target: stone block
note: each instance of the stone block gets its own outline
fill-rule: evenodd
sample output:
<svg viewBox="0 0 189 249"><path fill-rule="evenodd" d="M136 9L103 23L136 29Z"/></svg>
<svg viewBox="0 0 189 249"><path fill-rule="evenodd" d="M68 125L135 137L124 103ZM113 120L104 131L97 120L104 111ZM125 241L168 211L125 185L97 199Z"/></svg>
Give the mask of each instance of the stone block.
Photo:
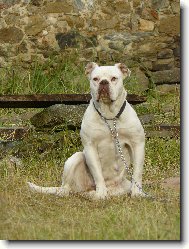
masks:
<svg viewBox="0 0 189 249"><path fill-rule="evenodd" d="M152 66L152 70L155 71L168 70L173 68L174 66L174 58L169 58L171 59L158 59L157 61L153 62Z"/></svg>
<svg viewBox="0 0 189 249"><path fill-rule="evenodd" d="M140 6L141 4L141 0L133 0L133 7L135 8Z"/></svg>
<svg viewBox="0 0 189 249"><path fill-rule="evenodd" d="M144 7L139 14L139 16L143 19L148 20L155 21L159 19L159 14L157 10L156 9L148 8Z"/></svg>
<svg viewBox="0 0 189 249"><path fill-rule="evenodd" d="M8 56L8 52L7 49L8 51L7 47L2 44L0 44L0 56L5 57L6 57Z"/></svg>
<svg viewBox="0 0 189 249"><path fill-rule="evenodd" d="M28 23L25 28L25 31L27 35L32 35L34 36L41 32L42 30L48 26L47 21L46 23L45 18L39 15L33 15L28 18Z"/></svg>
<svg viewBox="0 0 189 249"><path fill-rule="evenodd" d="M143 124L148 124L152 122L152 120L153 122L155 118L154 114L150 113L148 114L144 114L139 116L139 118L142 124L145 125Z"/></svg>
<svg viewBox="0 0 189 249"><path fill-rule="evenodd" d="M16 44L21 42L23 38L24 34L22 30L16 27L7 27L9 28L4 28L0 30L0 43L5 43Z"/></svg>
<svg viewBox="0 0 189 249"><path fill-rule="evenodd" d="M20 19L20 16L17 14L9 13L5 18L6 24L8 25L12 25L14 23L15 24L19 23Z"/></svg>
<svg viewBox="0 0 189 249"><path fill-rule="evenodd" d="M130 3L123 0L119 0L121 1L117 2L113 5L116 11L117 11L122 14L129 14L131 11L131 7Z"/></svg>
<svg viewBox="0 0 189 249"><path fill-rule="evenodd" d="M155 40L151 39L145 39L144 41L138 42L133 43L132 48L133 54L139 58L142 56L147 57L148 59L152 57L155 58L157 57L157 52L167 47L167 45L166 43L158 42L154 39Z"/></svg>
<svg viewBox="0 0 189 249"><path fill-rule="evenodd" d="M107 1L103 2L103 0L101 6L101 10L104 14L113 15L111 14L115 12L115 8L112 6L112 2L105 2Z"/></svg>
<svg viewBox="0 0 189 249"><path fill-rule="evenodd" d="M164 49L159 52L158 51L157 58L162 59L172 58L173 56L173 50L171 49L165 48L167 49Z"/></svg>
<svg viewBox="0 0 189 249"><path fill-rule="evenodd" d="M149 87L149 80L147 76L145 75L143 71L142 71L138 68L132 68L132 74L135 78L137 82L139 85L140 90L143 91L147 90Z"/></svg>
<svg viewBox="0 0 189 249"><path fill-rule="evenodd" d="M176 47L173 51L174 56L176 57L180 57L180 51L181 53L180 49L180 45L179 47Z"/></svg>
<svg viewBox="0 0 189 249"><path fill-rule="evenodd" d="M180 58L176 58L175 61L175 67L181 68L179 67L181 67L181 63Z"/></svg>
<svg viewBox="0 0 189 249"><path fill-rule="evenodd" d="M114 29L118 26L120 21L119 22L119 17L116 15L112 17L113 16L107 15L106 17L102 19L103 18L98 18L98 19L96 18L92 19L92 26L93 26L99 29L99 30Z"/></svg>
<svg viewBox="0 0 189 249"><path fill-rule="evenodd" d="M68 13L73 12L74 8L72 3L69 1L67 1L63 0L65 1L53 2L47 3L47 5L45 7L45 11L48 13Z"/></svg>
<svg viewBox="0 0 189 249"><path fill-rule="evenodd" d="M31 4L38 7L42 5L43 3L43 1L39 0L31 0Z"/></svg>
<svg viewBox="0 0 189 249"><path fill-rule="evenodd" d="M28 52L27 43L23 41L18 47L18 53L27 53Z"/></svg>
<svg viewBox="0 0 189 249"><path fill-rule="evenodd" d="M65 34L63 33L57 33L55 36L59 46L61 49L65 49L69 47L77 47L78 45L78 41L77 41L79 37L79 34L74 32L69 32Z"/></svg>
<svg viewBox="0 0 189 249"><path fill-rule="evenodd" d="M0 30L7 27L7 25L4 18L0 18Z"/></svg>
<svg viewBox="0 0 189 249"><path fill-rule="evenodd" d="M162 94L173 93L179 92L180 90L180 85L174 84L161 84L163 85L158 85L156 86L156 90Z"/></svg>
<svg viewBox="0 0 189 249"><path fill-rule="evenodd" d="M180 2L171 2L171 7L174 14L180 14Z"/></svg>
<svg viewBox="0 0 189 249"><path fill-rule="evenodd" d="M171 70L167 70L154 72L151 73L151 77L154 83L157 84L162 84L166 83L164 84L179 83L180 81L180 70L179 68L175 68Z"/></svg>
<svg viewBox="0 0 189 249"><path fill-rule="evenodd" d="M28 53L24 54L20 53L22 54L19 54L19 57L22 62L30 63L31 61L31 54Z"/></svg>
<svg viewBox="0 0 189 249"><path fill-rule="evenodd" d="M116 50L121 52L122 50L123 52L124 46L122 41L114 41L113 43L113 41L109 43L109 48L112 49Z"/></svg>
<svg viewBox="0 0 189 249"><path fill-rule="evenodd" d="M77 28L84 28L85 24L85 22L84 18L83 18L80 16L66 16L66 19L65 19L67 22L69 26L73 28L75 26Z"/></svg>
<svg viewBox="0 0 189 249"><path fill-rule="evenodd" d="M180 33L180 16L178 15L174 16L170 16L162 17L164 18L160 19L159 30L160 33L164 33L168 35L179 35Z"/></svg>
<svg viewBox="0 0 189 249"><path fill-rule="evenodd" d="M148 20L142 19L140 19L139 22L139 30L146 31L153 31L154 29L154 24L155 26L154 22Z"/></svg>
<svg viewBox="0 0 189 249"><path fill-rule="evenodd" d="M151 0L151 4L152 8L160 10L164 8L168 8L169 6L169 0Z"/></svg>

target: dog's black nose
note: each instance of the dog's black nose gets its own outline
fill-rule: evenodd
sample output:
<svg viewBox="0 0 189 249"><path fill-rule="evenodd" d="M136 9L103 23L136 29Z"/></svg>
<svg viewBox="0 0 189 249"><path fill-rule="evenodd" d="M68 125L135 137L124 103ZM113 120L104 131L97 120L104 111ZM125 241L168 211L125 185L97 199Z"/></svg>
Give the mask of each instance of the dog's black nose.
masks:
<svg viewBox="0 0 189 249"><path fill-rule="evenodd" d="M102 85L106 85L110 83L106 80L103 80L99 83Z"/></svg>

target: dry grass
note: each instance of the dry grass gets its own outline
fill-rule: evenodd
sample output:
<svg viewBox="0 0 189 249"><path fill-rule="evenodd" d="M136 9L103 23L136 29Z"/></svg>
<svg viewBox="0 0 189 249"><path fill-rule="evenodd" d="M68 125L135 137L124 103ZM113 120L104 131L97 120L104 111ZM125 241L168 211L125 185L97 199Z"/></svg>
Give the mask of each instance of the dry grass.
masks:
<svg viewBox="0 0 189 249"><path fill-rule="evenodd" d="M66 146L64 151L60 151L52 150L48 153L39 155L30 153L26 158L23 158L23 167L19 168L15 168L7 163L1 164L0 171L2 177L0 185L1 191L0 201L1 205L0 210L1 215L0 226L0 238L12 240L179 240L180 236L180 202L179 193L171 189L163 189L160 184L163 179L172 176L179 176L179 140L175 139L169 140L154 138L146 141L146 155L144 177L144 189L158 198L154 201L146 199L132 199L127 196L118 197L103 201L91 201L75 195L65 198L60 198L53 196L47 196L31 193L27 188L26 181L30 180L40 185L53 186L59 186L61 182L61 176L64 160L60 161L61 153L65 153L61 158L68 157L82 145L78 144L74 148L72 143ZM69 138L70 132L64 134ZM74 142L73 138L70 137L70 141Z"/></svg>
<svg viewBox="0 0 189 249"><path fill-rule="evenodd" d="M72 196L65 198L58 198L54 196L46 196L31 193L27 190L24 176L22 179L20 172L4 180L3 193L1 197L1 206L0 210L1 214L1 239L14 240L179 240L180 236L180 222L179 199L178 195L172 193L170 202L153 201L145 199L132 199L126 196L115 198L109 200L92 202L84 199L79 196ZM165 195L170 197L170 194L164 192L155 184L153 192L159 196Z"/></svg>

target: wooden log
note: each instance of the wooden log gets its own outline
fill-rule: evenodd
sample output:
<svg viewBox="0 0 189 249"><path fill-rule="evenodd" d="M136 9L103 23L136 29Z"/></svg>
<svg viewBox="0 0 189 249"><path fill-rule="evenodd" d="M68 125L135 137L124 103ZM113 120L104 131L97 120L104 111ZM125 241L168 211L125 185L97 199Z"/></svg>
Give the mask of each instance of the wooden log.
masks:
<svg viewBox="0 0 189 249"><path fill-rule="evenodd" d="M44 108L57 104L70 104L74 105L79 104L88 104L91 98L91 94L34 94L32 95L0 95L0 108ZM128 94L127 99L129 103L133 104L137 104L142 103L146 101L146 96L140 96L133 94Z"/></svg>

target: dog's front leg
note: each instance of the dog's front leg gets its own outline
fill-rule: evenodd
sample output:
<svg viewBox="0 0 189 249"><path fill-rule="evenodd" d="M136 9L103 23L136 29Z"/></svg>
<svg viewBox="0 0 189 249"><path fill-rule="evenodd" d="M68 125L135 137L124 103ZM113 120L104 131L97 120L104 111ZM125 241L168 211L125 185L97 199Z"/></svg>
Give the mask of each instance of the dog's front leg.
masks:
<svg viewBox="0 0 189 249"><path fill-rule="evenodd" d="M101 164L99 159L97 149L92 145L87 145L89 146L85 146L84 151L86 162L91 173L94 179L96 187L96 192L94 198L97 199L104 199L107 195L107 190L102 172Z"/></svg>
<svg viewBox="0 0 189 249"><path fill-rule="evenodd" d="M144 161L145 149L145 143L144 141L140 141L142 142L134 143L132 147L133 149L133 173L132 180L131 195L132 197L137 196L144 196L144 194L142 190L142 177Z"/></svg>

